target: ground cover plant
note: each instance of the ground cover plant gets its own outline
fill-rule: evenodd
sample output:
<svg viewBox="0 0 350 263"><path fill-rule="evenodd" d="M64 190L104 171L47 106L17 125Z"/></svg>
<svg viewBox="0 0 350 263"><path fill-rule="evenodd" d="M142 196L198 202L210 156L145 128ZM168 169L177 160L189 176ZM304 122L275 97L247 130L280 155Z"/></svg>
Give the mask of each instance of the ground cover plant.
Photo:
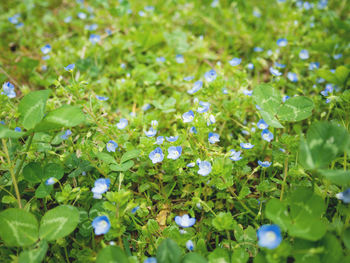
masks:
<svg viewBox="0 0 350 263"><path fill-rule="evenodd" d="M137 1L118 0L71 1L61 0L16 0L0 2L0 81L1 85L0 104L0 262L133 262L157 263L203 262L262 263L289 262L306 263L350 262L350 174L349 170L350 74L350 6L347 0L296 1L292 0Z"/></svg>

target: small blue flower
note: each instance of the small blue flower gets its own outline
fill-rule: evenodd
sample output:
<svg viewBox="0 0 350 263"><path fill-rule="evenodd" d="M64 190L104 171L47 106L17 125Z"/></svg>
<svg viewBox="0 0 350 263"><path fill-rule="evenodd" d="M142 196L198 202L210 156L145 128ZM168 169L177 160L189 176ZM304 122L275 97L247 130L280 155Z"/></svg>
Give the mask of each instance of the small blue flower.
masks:
<svg viewBox="0 0 350 263"><path fill-rule="evenodd" d="M153 257L149 257L142 262L144 263L157 263L157 259Z"/></svg>
<svg viewBox="0 0 350 263"><path fill-rule="evenodd" d="M96 95L96 99L97 99L101 101L106 101L110 98L108 97L100 96Z"/></svg>
<svg viewBox="0 0 350 263"><path fill-rule="evenodd" d="M320 64L319 62L311 62L309 65L309 70L314 70L319 68Z"/></svg>
<svg viewBox="0 0 350 263"><path fill-rule="evenodd" d="M175 59L177 63L182 64L185 62L183 55L177 54L179 55L176 55Z"/></svg>
<svg viewBox="0 0 350 263"><path fill-rule="evenodd" d="M262 119L260 119L257 124L257 127L262 130L264 130L268 128L268 124Z"/></svg>
<svg viewBox="0 0 350 263"><path fill-rule="evenodd" d="M188 77L184 77L183 80L188 81L190 81L194 79L194 77L192 76L186 76Z"/></svg>
<svg viewBox="0 0 350 263"><path fill-rule="evenodd" d="M121 130L127 127L128 123L128 120L124 118L121 118L117 124L116 123L117 128Z"/></svg>
<svg viewBox="0 0 350 263"><path fill-rule="evenodd" d="M51 45L49 44L47 44L41 48L42 53L44 54L48 54L51 50Z"/></svg>
<svg viewBox="0 0 350 263"><path fill-rule="evenodd" d="M72 16L67 16L69 17L65 17L64 20L65 23L70 23L72 19Z"/></svg>
<svg viewBox="0 0 350 263"><path fill-rule="evenodd" d="M5 122L4 121L0 121L0 124L5 125Z"/></svg>
<svg viewBox="0 0 350 263"><path fill-rule="evenodd" d="M101 179L97 179L94 183L94 187L91 190L93 194L93 198L96 199L100 199L102 198L102 194L106 192L108 189L110 185L110 180L109 178L105 179L103 178L99 178Z"/></svg>
<svg viewBox="0 0 350 263"><path fill-rule="evenodd" d="M222 88L222 93L226 95L229 94L229 93L227 89L228 88Z"/></svg>
<svg viewBox="0 0 350 263"><path fill-rule="evenodd" d="M251 149L255 146L250 143L240 143L241 148L246 149Z"/></svg>
<svg viewBox="0 0 350 263"><path fill-rule="evenodd" d="M213 69L211 69L211 70L205 73L204 77L207 82L211 82L215 80L217 76L217 75L216 71Z"/></svg>
<svg viewBox="0 0 350 263"><path fill-rule="evenodd" d="M330 93L332 93L334 91L334 87L331 83L327 83L325 88L325 92L326 91Z"/></svg>
<svg viewBox="0 0 350 263"><path fill-rule="evenodd" d="M193 86L189 91L188 89L187 93L192 95L193 94L197 92L202 88L203 84L203 82L199 80L200 81L196 81L193 85Z"/></svg>
<svg viewBox="0 0 350 263"><path fill-rule="evenodd" d="M179 136L168 136L170 137L166 137L166 140L169 142L173 142L177 141L177 140Z"/></svg>
<svg viewBox="0 0 350 263"><path fill-rule="evenodd" d="M208 119L207 122L207 126L212 125L210 124L215 124L216 122L215 116L211 114L210 114Z"/></svg>
<svg viewBox="0 0 350 263"><path fill-rule="evenodd" d="M255 47L253 48L254 52L262 52L265 50L261 47Z"/></svg>
<svg viewBox="0 0 350 263"><path fill-rule="evenodd" d="M268 141L269 143L272 139L273 141L274 136L273 135L268 129L264 129L261 133L262 139Z"/></svg>
<svg viewBox="0 0 350 263"><path fill-rule="evenodd" d="M8 20L9 22L15 25L19 23L18 18L20 18L20 14L16 14L12 17L9 17Z"/></svg>
<svg viewBox="0 0 350 263"><path fill-rule="evenodd" d="M93 31L97 29L98 27L98 25L96 24L92 24L90 25L85 25L85 29L89 31Z"/></svg>
<svg viewBox="0 0 350 263"><path fill-rule="evenodd" d="M147 137L154 137L156 135L157 131L157 130L152 127L149 129L150 130L144 132Z"/></svg>
<svg viewBox="0 0 350 263"><path fill-rule="evenodd" d="M87 14L83 13L84 12L79 12L78 14L78 18L82 19L83 20L87 18Z"/></svg>
<svg viewBox="0 0 350 263"><path fill-rule="evenodd" d="M157 147L154 151L150 152L149 157L153 164L155 164L163 161L164 157L163 153L160 147Z"/></svg>
<svg viewBox="0 0 350 263"><path fill-rule="evenodd" d="M72 134L71 130L67 129L69 130L66 130L64 134L62 135L61 136L62 139L64 140L68 139L68 137Z"/></svg>
<svg viewBox="0 0 350 263"><path fill-rule="evenodd" d="M64 68L65 70L70 72L73 71L74 67L75 69L75 64L70 64Z"/></svg>
<svg viewBox="0 0 350 263"><path fill-rule="evenodd" d="M299 56L300 59L305 60L309 58L309 52L306 50L304 49L300 51Z"/></svg>
<svg viewBox="0 0 350 263"><path fill-rule="evenodd" d="M268 248L269 249L273 249L279 246L279 245L282 241L282 237L280 229L278 225L263 225L257 230L258 244L259 246Z"/></svg>
<svg viewBox="0 0 350 263"><path fill-rule="evenodd" d="M138 206L134 207L131 211L132 215L133 214L137 213L135 212L141 207Z"/></svg>
<svg viewBox="0 0 350 263"><path fill-rule="evenodd" d="M344 191L336 194L336 198L338 198L338 199L343 201L345 203L350 203L350 188L349 188Z"/></svg>
<svg viewBox="0 0 350 263"><path fill-rule="evenodd" d="M243 90L243 94L248 96L252 96L253 91L251 90Z"/></svg>
<svg viewBox="0 0 350 263"><path fill-rule="evenodd" d="M199 103L200 106L197 108L197 112L200 113L204 113L208 111L210 107L210 103L209 102L205 102L201 101Z"/></svg>
<svg viewBox="0 0 350 263"><path fill-rule="evenodd" d="M20 127L16 127L14 130L17 132L21 132L22 131Z"/></svg>
<svg viewBox="0 0 350 263"><path fill-rule="evenodd" d="M274 63L276 67L280 68L284 68L287 66L285 64L281 64L277 62Z"/></svg>
<svg viewBox="0 0 350 263"><path fill-rule="evenodd" d="M198 163L199 168L198 173L199 174L203 176L207 176L211 171L212 170L211 163L207 161L200 161L199 159L199 165Z"/></svg>
<svg viewBox="0 0 350 263"><path fill-rule="evenodd" d="M192 110L191 110L187 112L182 115L183 121L184 123L188 123L193 121L194 117L194 114Z"/></svg>
<svg viewBox="0 0 350 263"><path fill-rule="evenodd" d="M186 243L186 247L189 251L193 251L194 249L194 245L192 241L193 240L188 240Z"/></svg>
<svg viewBox="0 0 350 263"><path fill-rule="evenodd" d="M244 157L241 157L241 151L236 151L232 149L230 151L230 155L229 159L231 159L233 161L238 161L242 159Z"/></svg>
<svg viewBox="0 0 350 263"><path fill-rule="evenodd" d="M160 145L163 144L164 140L164 136L158 136L156 139L156 144Z"/></svg>
<svg viewBox="0 0 350 263"><path fill-rule="evenodd" d="M47 186L55 184L58 180L54 177L52 177L48 178L45 182L45 186L46 184Z"/></svg>
<svg viewBox="0 0 350 263"><path fill-rule="evenodd" d="M157 57L156 60L156 62L161 63L163 63L167 60L163 57Z"/></svg>
<svg viewBox="0 0 350 263"><path fill-rule="evenodd" d="M233 58L233 59L229 61L229 64L232 66L236 66L240 65L240 64L242 60L243 59L237 58Z"/></svg>
<svg viewBox="0 0 350 263"><path fill-rule="evenodd" d="M152 120L151 122L151 126L154 128L156 128L158 125L158 121L156 120Z"/></svg>
<svg viewBox="0 0 350 263"><path fill-rule="evenodd" d="M111 225L109 220L107 216L97 216L92 222L92 226L96 235L106 234L110 229Z"/></svg>
<svg viewBox="0 0 350 263"><path fill-rule="evenodd" d="M193 162L189 163L186 165L186 167L193 168L196 164Z"/></svg>
<svg viewBox="0 0 350 263"><path fill-rule="evenodd" d="M197 134L197 131L195 127L193 126L191 127L189 132L195 134Z"/></svg>
<svg viewBox="0 0 350 263"><path fill-rule="evenodd" d="M281 38L277 40L277 44L279 47L283 47L287 46L288 42L287 39L283 38Z"/></svg>
<svg viewBox="0 0 350 263"><path fill-rule="evenodd" d="M176 160L177 159L181 156L182 151L182 147L180 146L172 146L168 148L168 154L167 158L170 159Z"/></svg>
<svg viewBox="0 0 350 263"><path fill-rule="evenodd" d="M14 90L15 88L13 84L9 82L5 82L2 87L3 88L3 92L2 90L1 94L5 94L8 98L15 98L16 96L16 92Z"/></svg>
<svg viewBox="0 0 350 263"><path fill-rule="evenodd" d="M98 43L101 39L100 35L95 34L91 34L89 37L89 41L93 44L94 44Z"/></svg>
<svg viewBox="0 0 350 263"><path fill-rule="evenodd" d="M175 219L175 223L178 225L183 228L187 228L193 226L195 224L196 220L195 218L190 218L188 214L184 214L183 216L176 216Z"/></svg>
<svg viewBox="0 0 350 263"><path fill-rule="evenodd" d="M258 164L262 167L266 168L270 166L271 164L271 162L265 161L261 162L263 161L258 160Z"/></svg>
<svg viewBox="0 0 350 263"><path fill-rule="evenodd" d="M254 64L253 63L249 63L248 62L247 67L249 70L253 70L254 68Z"/></svg>
<svg viewBox="0 0 350 263"><path fill-rule="evenodd" d="M107 151L110 152L115 152L116 148L118 148L118 145L115 141L111 140L106 144Z"/></svg>
<svg viewBox="0 0 350 263"><path fill-rule="evenodd" d="M334 54L333 57L336 61L337 60L341 58L342 56L342 54L340 53L338 54Z"/></svg>
<svg viewBox="0 0 350 263"><path fill-rule="evenodd" d="M297 82L298 80L297 74L296 73L288 72L287 74L287 78L292 82Z"/></svg>
<svg viewBox="0 0 350 263"><path fill-rule="evenodd" d="M220 141L219 137L220 138L219 134L211 132L210 132L208 136L208 139L209 143L213 144Z"/></svg>
<svg viewBox="0 0 350 263"><path fill-rule="evenodd" d="M280 76L283 74L281 72L276 69L272 67L270 67L269 70L272 75L276 76Z"/></svg>
<svg viewBox="0 0 350 263"><path fill-rule="evenodd" d="M285 95L285 97L284 95L282 99L283 103L287 101L285 100L288 100L290 97L287 95Z"/></svg>

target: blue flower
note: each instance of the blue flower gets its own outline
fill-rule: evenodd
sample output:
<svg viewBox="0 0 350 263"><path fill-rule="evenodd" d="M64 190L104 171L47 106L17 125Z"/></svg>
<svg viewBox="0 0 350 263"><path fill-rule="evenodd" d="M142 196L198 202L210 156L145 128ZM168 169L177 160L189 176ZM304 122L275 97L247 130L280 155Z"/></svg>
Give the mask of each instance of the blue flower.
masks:
<svg viewBox="0 0 350 263"><path fill-rule="evenodd" d="M132 215L133 214L137 213L135 212L141 207L138 206L134 207L131 211Z"/></svg>
<svg viewBox="0 0 350 263"><path fill-rule="evenodd" d="M219 137L220 138L219 134L211 132L210 132L208 136L208 139L209 143L213 144L220 141Z"/></svg>
<svg viewBox="0 0 350 263"><path fill-rule="evenodd" d="M182 151L182 147L180 146L172 146L168 148L168 154L167 158L170 159L176 160L177 159L181 156Z"/></svg>
<svg viewBox="0 0 350 263"><path fill-rule="evenodd" d="M283 74L280 72L276 69L272 67L270 67L269 70L272 75L276 76L280 76Z"/></svg>
<svg viewBox="0 0 350 263"><path fill-rule="evenodd" d="M199 166L198 174L202 175L203 176L207 176L211 171L212 170L211 163L207 161L199 161L198 167Z"/></svg>
<svg viewBox="0 0 350 263"><path fill-rule="evenodd" d="M64 140L68 139L68 137L72 134L71 130L67 129L69 130L66 130L64 134L62 135L61 136L62 139Z"/></svg>
<svg viewBox="0 0 350 263"><path fill-rule="evenodd" d="M100 96L96 95L96 99L97 99L101 101L106 101L110 98L108 97Z"/></svg>
<svg viewBox="0 0 350 263"><path fill-rule="evenodd" d="M78 14L78 18L82 19L83 20L87 18L87 14L83 13L84 12L79 12Z"/></svg>
<svg viewBox="0 0 350 263"><path fill-rule="evenodd" d="M261 47L255 47L253 48L254 52L262 52L265 50Z"/></svg>
<svg viewBox="0 0 350 263"><path fill-rule="evenodd" d="M151 122L151 126L154 128L156 128L158 125L158 121L156 120L152 120Z"/></svg>
<svg viewBox="0 0 350 263"><path fill-rule="evenodd" d="M283 47L287 46L288 42L287 39L283 38L281 38L277 40L277 44L279 47Z"/></svg>
<svg viewBox="0 0 350 263"><path fill-rule="evenodd" d="M252 96L253 91L251 90L243 90L243 94L248 96Z"/></svg>
<svg viewBox="0 0 350 263"><path fill-rule="evenodd" d="M189 251L193 251L194 249L194 245L192 241L193 240L188 240L186 243L186 247Z"/></svg>
<svg viewBox="0 0 350 263"><path fill-rule="evenodd" d="M288 72L287 74L287 78L292 82L297 82L298 80L297 74L296 73Z"/></svg>
<svg viewBox="0 0 350 263"><path fill-rule="evenodd" d="M193 168L196 164L193 162L189 163L186 165L186 167Z"/></svg>
<svg viewBox="0 0 350 263"><path fill-rule="evenodd" d="M181 64L185 62L183 55L177 54L179 55L176 55L175 59L177 63Z"/></svg>
<svg viewBox="0 0 350 263"><path fill-rule="evenodd" d="M75 64L69 64L68 66L64 67L65 70L70 72L73 71L74 67L75 69Z"/></svg>
<svg viewBox="0 0 350 263"><path fill-rule="evenodd" d="M304 49L300 51L299 56L300 59L305 60L309 58L309 52L306 50Z"/></svg>
<svg viewBox="0 0 350 263"><path fill-rule="evenodd" d="M153 257L149 257L142 262L144 263L157 263L157 259Z"/></svg>
<svg viewBox="0 0 350 263"><path fill-rule="evenodd" d="M230 155L229 159L231 159L233 161L238 161L242 159L244 157L241 157L241 151L236 151L232 149L230 151Z"/></svg>
<svg viewBox="0 0 350 263"><path fill-rule="evenodd" d="M276 67L280 68L284 68L287 66L285 64L281 64L277 62L274 63Z"/></svg>
<svg viewBox="0 0 350 263"><path fill-rule="evenodd" d="M229 93L227 89L228 88L222 88L222 93L226 95L227 94Z"/></svg>
<svg viewBox="0 0 350 263"><path fill-rule="evenodd" d="M191 110L187 112L182 115L182 116L184 123L188 123L193 121L194 117L194 114L192 110Z"/></svg>
<svg viewBox="0 0 350 263"><path fill-rule="evenodd" d="M333 57L336 61L337 60L341 58L342 56L342 54L340 53L338 54L334 54Z"/></svg>
<svg viewBox="0 0 350 263"><path fill-rule="evenodd" d="M16 127L14 130L17 132L21 132L22 131L20 127Z"/></svg>
<svg viewBox="0 0 350 263"><path fill-rule="evenodd" d="M229 64L232 66L238 66L241 62L242 60L239 58L233 58L233 59L229 61Z"/></svg>
<svg viewBox="0 0 350 263"><path fill-rule="evenodd" d="M207 122L207 126L208 126L215 123L216 121L215 116L211 114L210 114L208 119Z"/></svg>
<svg viewBox="0 0 350 263"><path fill-rule="evenodd" d="M268 129L264 129L261 133L262 139L268 141L269 143L272 139L273 141L274 136L273 135Z"/></svg>
<svg viewBox="0 0 350 263"><path fill-rule="evenodd" d="M345 203L350 203L350 188L349 188L344 191L336 194L336 198L338 198L338 199L343 201Z"/></svg>
<svg viewBox="0 0 350 263"><path fill-rule="evenodd" d="M20 18L20 14L16 14L13 16L8 18L9 22L13 24L14 24L14 25L19 23L18 18Z"/></svg>
<svg viewBox="0 0 350 263"><path fill-rule="evenodd" d="M0 121L0 124L5 125L5 122L4 121Z"/></svg>
<svg viewBox="0 0 350 263"><path fill-rule="evenodd" d="M318 69L320 65L320 63L318 62L310 62L309 66L309 70L311 70Z"/></svg>
<svg viewBox="0 0 350 263"><path fill-rule="evenodd" d="M249 63L248 62L247 67L249 70L253 70L254 68L254 64L253 63Z"/></svg>
<svg viewBox="0 0 350 263"><path fill-rule="evenodd" d="M72 16L67 16L69 17L65 17L64 20L65 23L70 23L72 19Z"/></svg>
<svg viewBox="0 0 350 263"><path fill-rule="evenodd" d="M203 82L199 80L200 81L196 81L193 85L193 86L189 91L188 89L187 93L192 95L193 94L197 92L202 88L203 84Z"/></svg>
<svg viewBox="0 0 350 263"><path fill-rule="evenodd" d="M85 25L85 29L89 31L93 31L97 29L98 27L98 25L96 24L92 24L90 25Z"/></svg>
<svg viewBox="0 0 350 263"><path fill-rule="evenodd" d="M160 145L163 144L164 140L164 136L158 136L156 139L156 144Z"/></svg>
<svg viewBox="0 0 350 263"><path fill-rule="evenodd" d="M240 146L244 149L250 149L254 147L255 146L250 143L240 143Z"/></svg>
<svg viewBox="0 0 350 263"><path fill-rule="evenodd" d="M51 45L49 44L47 44L41 48L42 53L44 54L48 54L51 50Z"/></svg>
<svg viewBox="0 0 350 263"><path fill-rule="evenodd" d="M189 132L195 134L197 134L197 131L195 127L193 126L191 127Z"/></svg>
<svg viewBox="0 0 350 263"><path fill-rule="evenodd" d="M121 130L127 127L128 123L128 120L124 118L121 118L117 124L116 123L117 128Z"/></svg>
<svg viewBox="0 0 350 263"><path fill-rule="evenodd" d="M1 94L5 94L8 98L15 98L16 96L16 92L14 90L15 88L13 84L9 82L5 82L2 87L3 88L3 92L2 90Z"/></svg>
<svg viewBox="0 0 350 263"><path fill-rule="evenodd" d="M95 34L91 34L89 37L89 41L93 44L94 44L98 43L101 39L100 35Z"/></svg>
<svg viewBox="0 0 350 263"><path fill-rule="evenodd" d="M147 137L152 137L156 135L157 131L157 130L152 127L149 129L150 130L144 132Z"/></svg>
<svg viewBox="0 0 350 263"><path fill-rule="evenodd" d="M268 248L269 249L273 249L277 247L278 247L282 240L282 237L280 229L278 225L263 225L257 230L258 244L259 246Z"/></svg>
<svg viewBox="0 0 350 263"><path fill-rule="evenodd" d="M178 225L183 228L187 228L193 226L195 224L196 220L195 218L190 218L188 214L184 214L183 216L176 216L175 219L175 223Z"/></svg>
<svg viewBox="0 0 350 263"><path fill-rule="evenodd" d="M93 194L93 198L96 199L100 199L102 198L102 194L106 192L108 189L110 185L110 180L109 178L105 179L104 178L100 178L95 181L94 186L91 190Z"/></svg>
<svg viewBox="0 0 350 263"><path fill-rule="evenodd" d="M163 161L164 157L163 153L160 147L157 147L154 151L150 152L149 157L153 164L155 164Z"/></svg>
<svg viewBox="0 0 350 263"><path fill-rule="evenodd" d="M163 63L167 60L163 57L157 57L156 60L156 62Z"/></svg>
<svg viewBox="0 0 350 263"><path fill-rule="evenodd" d="M194 79L194 77L192 76L186 76L188 77L184 77L183 80L188 81L190 81Z"/></svg>
<svg viewBox="0 0 350 263"><path fill-rule="evenodd" d="M203 113L208 111L210 107L210 103L208 102L206 102L200 101L199 104L200 105L197 110L198 113Z"/></svg>
<svg viewBox="0 0 350 263"><path fill-rule="evenodd" d="M110 229L111 225L109 220L107 216L97 216L92 222L92 226L96 235L106 234Z"/></svg>
<svg viewBox="0 0 350 263"><path fill-rule="evenodd" d="M271 162L265 161L261 162L263 161L258 160L258 164L262 167L266 168L270 166L271 164Z"/></svg>
<svg viewBox="0 0 350 263"><path fill-rule="evenodd" d="M284 97L282 99L283 103L290 98L288 95L284 95L286 96L282 96Z"/></svg>
<svg viewBox="0 0 350 263"><path fill-rule="evenodd" d="M106 144L107 151L110 152L115 152L116 148L118 148L118 145L115 141L111 140Z"/></svg>
<svg viewBox="0 0 350 263"><path fill-rule="evenodd" d="M217 74L215 70L211 69L211 70L205 73L204 77L207 82L211 82L215 80L217 76Z"/></svg>
<svg viewBox="0 0 350 263"><path fill-rule="evenodd" d="M166 140L169 142L173 142L177 141L177 140L179 136L168 136L170 137L166 137Z"/></svg>
<svg viewBox="0 0 350 263"><path fill-rule="evenodd" d="M262 130L264 130L268 128L268 124L262 119L260 119L257 124L257 127Z"/></svg>
<svg viewBox="0 0 350 263"><path fill-rule="evenodd" d="M48 178L45 182L45 186L46 185L49 186L47 185L52 185L56 183L57 181L58 180L54 177L52 177Z"/></svg>

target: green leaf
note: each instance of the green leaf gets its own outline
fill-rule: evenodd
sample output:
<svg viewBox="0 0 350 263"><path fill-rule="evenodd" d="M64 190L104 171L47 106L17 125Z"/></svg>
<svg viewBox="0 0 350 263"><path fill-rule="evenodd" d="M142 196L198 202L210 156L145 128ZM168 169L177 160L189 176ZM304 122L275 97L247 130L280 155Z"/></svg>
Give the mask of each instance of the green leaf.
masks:
<svg viewBox="0 0 350 263"><path fill-rule="evenodd" d="M312 111L314 107L314 104L312 100L306 97L302 96L296 96L298 97L293 97L289 99L283 104L281 106L278 110L278 115L279 119L284 121L295 122L303 120L311 116L312 115Z"/></svg>
<svg viewBox="0 0 350 263"><path fill-rule="evenodd" d="M121 248L116 246L107 246L100 250L97 256L96 263L129 263L127 256L125 254Z"/></svg>
<svg viewBox="0 0 350 263"><path fill-rule="evenodd" d="M34 263L41 263L44 259L48 249L48 245L46 241L44 240L43 240L39 243L38 248L22 251L19 257L19 263L29 263L27 262Z"/></svg>
<svg viewBox="0 0 350 263"><path fill-rule="evenodd" d="M282 100L282 98L279 92L270 85L268 84L261 84L256 87L253 91L253 92L252 96L257 105L262 108L262 110L267 112L273 116L276 114L278 109L281 104Z"/></svg>
<svg viewBox="0 0 350 263"><path fill-rule="evenodd" d="M40 183L43 178L43 172L40 163L36 162L32 162L28 164L23 168L23 176L26 181L33 183Z"/></svg>
<svg viewBox="0 0 350 263"><path fill-rule="evenodd" d="M134 149L129 151L125 153L124 153L120 161L120 163L123 163L131 159L138 157L140 154L140 150Z"/></svg>
<svg viewBox="0 0 350 263"><path fill-rule="evenodd" d="M182 262L183 263L206 263L207 261L203 256L197 253L193 252L187 254L183 257Z"/></svg>
<svg viewBox="0 0 350 263"><path fill-rule="evenodd" d="M342 237L345 247L350 250L350 228L347 228L343 233L343 237Z"/></svg>
<svg viewBox="0 0 350 263"><path fill-rule="evenodd" d="M238 247L240 248L235 248L231 256L231 263L246 263L249 259L249 255L244 248L242 248Z"/></svg>
<svg viewBox="0 0 350 263"><path fill-rule="evenodd" d="M63 177L64 173L63 168L62 166L56 163L48 163L44 168L43 174L44 172L44 178L45 180L51 177L53 177L59 180Z"/></svg>
<svg viewBox="0 0 350 263"><path fill-rule="evenodd" d="M35 129L35 131L43 131L59 129L63 127L73 127L78 125L85 121L85 116L81 109L76 106L66 105L48 113L41 123L39 123Z"/></svg>
<svg viewBox="0 0 350 263"><path fill-rule="evenodd" d="M319 170L320 174L323 175L323 176L334 184L341 186L348 186L350 183L350 171L338 170Z"/></svg>
<svg viewBox="0 0 350 263"><path fill-rule="evenodd" d="M28 246L34 244L38 239L38 221L34 215L22 209L14 208L10 208L0 213L0 236L3 240L6 246Z"/></svg>
<svg viewBox="0 0 350 263"><path fill-rule="evenodd" d="M182 253L180 248L178 246L173 240L169 239L165 239L159 246L156 254L157 262L162 263L179 263L181 260Z"/></svg>
<svg viewBox="0 0 350 263"><path fill-rule="evenodd" d="M347 78L350 73L350 71L347 67L343 66L340 66L336 68L335 74L337 81L338 82L334 84L343 85L347 84L345 82Z"/></svg>
<svg viewBox="0 0 350 263"><path fill-rule="evenodd" d="M131 160L130 160L126 162L121 164L114 164L110 165L110 169L114 171L126 171L130 169L130 168L134 166L134 162Z"/></svg>
<svg viewBox="0 0 350 263"><path fill-rule="evenodd" d="M332 83L337 84L337 79L334 73L333 73L328 69L320 69L317 71L319 76L324 79L328 82Z"/></svg>
<svg viewBox="0 0 350 263"><path fill-rule="evenodd" d="M44 198L48 196L52 191L53 190L53 186L51 185L46 185L43 181L37 188L35 192L35 197L38 198Z"/></svg>
<svg viewBox="0 0 350 263"><path fill-rule="evenodd" d="M210 263L219 263L217 262L224 263L230 263L230 257L228 251L228 250L218 247L220 248L217 248L209 254L208 258L209 262Z"/></svg>
<svg viewBox="0 0 350 263"><path fill-rule="evenodd" d="M21 116L20 120L24 128L28 130L32 129L43 119L45 112L46 101L51 93L51 90L43 90L39 91L31 92L30 93L23 97L19 104L18 109Z"/></svg>
<svg viewBox="0 0 350 263"><path fill-rule="evenodd" d="M50 210L42 217L40 225L39 234L40 238L50 241L58 239L64 237L68 235L73 231L74 231L79 222L79 211L75 207L68 205L62 205Z"/></svg>
<svg viewBox="0 0 350 263"><path fill-rule="evenodd" d="M259 111L262 117L267 124L272 127L277 128L284 128L284 126L278 121L276 117L265 111L261 110Z"/></svg>
<svg viewBox="0 0 350 263"><path fill-rule="evenodd" d="M235 222L230 212L220 212L220 213L216 215L216 217L212 220L212 224L216 229L220 231L227 230L231 230L234 228L234 224Z"/></svg>
<svg viewBox="0 0 350 263"><path fill-rule="evenodd" d="M109 154L101 152L100 152L96 154L97 158L102 161L107 163L108 164L117 164L117 163L114 158L114 157Z"/></svg>
<svg viewBox="0 0 350 263"><path fill-rule="evenodd" d="M25 135L27 133L23 132L19 132L12 130L1 124L0 125L0 139L10 138L13 139L17 139Z"/></svg>
<svg viewBox="0 0 350 263"><path fill-rule="evenodd" d="M322 263L337 262L342 262L341 260L343 256L343 251L342 246L338 238L332 234L328 233L327 233L321 241L321 244L324 248L324 252L325 252L322 256L321 261Z"/></svg>

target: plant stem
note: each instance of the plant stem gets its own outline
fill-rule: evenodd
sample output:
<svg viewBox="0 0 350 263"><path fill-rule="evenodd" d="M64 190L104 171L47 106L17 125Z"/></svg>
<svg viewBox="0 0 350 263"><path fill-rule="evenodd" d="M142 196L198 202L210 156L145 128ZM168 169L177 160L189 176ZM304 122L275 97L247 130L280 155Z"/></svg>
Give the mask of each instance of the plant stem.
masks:
<svg viewBox="0 0 350 263"><path fill-rule="evenodd" d="M19 208L22 208L21 200L19 191L18 186L16 179L16 175L14 172L14 168L11 161L7 146L5 139L2 139L2 143L4 147L4 150L6 155L7 161L8 159L9 168L12 180L12 183L14 187Z"/></svg>
<svg viewBox="0 0 350 263"><path fill-rule="evenodd" d="M25 150L26 155L25 153L22 158L19 166L15 174L16 177L16 179L19 174L23 166L25 160L27 156L27 154L32 143L33 137L34 137L34 133L32 133L29 138L29 141L27 142L27 146Z"/></svg>
<svg viewBox="0 0 350 263"><path fill-rule="evenodd" d="M284 175L281 191L280 200L284 199L283 198L284 190L285 190L286 180L288 173L288 157L285 158L284 169Z"/></svg>

